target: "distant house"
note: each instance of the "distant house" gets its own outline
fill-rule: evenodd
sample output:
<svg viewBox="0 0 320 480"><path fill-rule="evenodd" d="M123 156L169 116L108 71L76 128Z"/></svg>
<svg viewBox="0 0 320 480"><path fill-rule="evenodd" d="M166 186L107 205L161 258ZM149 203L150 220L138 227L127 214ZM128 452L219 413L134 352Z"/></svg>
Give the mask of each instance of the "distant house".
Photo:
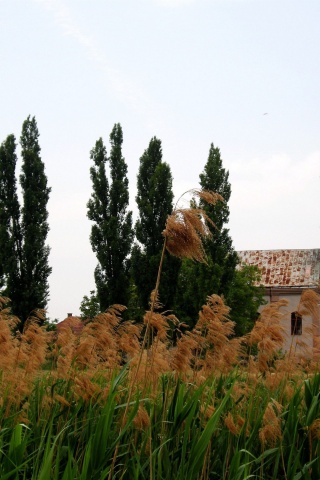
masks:
<svg viewBox="0 0 320 480"><path fill-rule="evenodd" d="M289 350L292 345L298 352L301 345L307 345L310 353L316 351L319 353L320 325L320 305L318 304L317 312L313 316L309 315L302 315L299 311L299 304L302 292L307 289L311 289L319 293L320 282L320 249L303 250L261 250L243 251L237 252L242 263L258 266L262 274L261 283L265 288L265 299L268 303L277 301L281 299L285 299L289 302L287 307L280 307L284 315L282 323L285 329L286 338L284 348L284 350Z"/></svg>
<svg viewBox="0 0 320 480"><path fill-rule="evenodd" d="M85 324L81 319L80 317L74 316L73 317L72 313L68 313L66 318L62 321L57 324L57 329L58 333L62 330L66 328L70 328L72 332L76 335L80 335L85 325Z"/></svg>

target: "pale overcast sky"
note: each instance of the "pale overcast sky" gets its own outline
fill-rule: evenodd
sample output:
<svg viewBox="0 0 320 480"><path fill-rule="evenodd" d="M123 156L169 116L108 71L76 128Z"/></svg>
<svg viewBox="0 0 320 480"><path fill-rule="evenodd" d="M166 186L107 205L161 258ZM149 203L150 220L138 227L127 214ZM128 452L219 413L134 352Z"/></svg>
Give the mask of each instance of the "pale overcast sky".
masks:
<svg viewBox="0 0 320 480"><path fill-rule="evenodd" d="M96 261L89 242L90 224L86 216L86 205L91 193L89 152L101 135L109 148L109 135L115 122L121 122L124 135L123 153L128 165L131 207L135 212L136 179L140 157L154 135L162 140L163 159L170 164L174 180L174 192L177 197L185 190L198 186L199 176L206 162L211 141L220 148L225 168L229 170L232 188L229 229L236 249L320 248L320 27L320 0L4 0L0 0L0 142L13 132L19 140L23 122L29 114L36 117L40 134L40 144L49 185L53 188L48 206L50 230L48 241L51 247L50 262L53 272L49 279L50 289L49 317L62 320L69 311L78 314L82 297L95 288L93 274Z"/></svg>

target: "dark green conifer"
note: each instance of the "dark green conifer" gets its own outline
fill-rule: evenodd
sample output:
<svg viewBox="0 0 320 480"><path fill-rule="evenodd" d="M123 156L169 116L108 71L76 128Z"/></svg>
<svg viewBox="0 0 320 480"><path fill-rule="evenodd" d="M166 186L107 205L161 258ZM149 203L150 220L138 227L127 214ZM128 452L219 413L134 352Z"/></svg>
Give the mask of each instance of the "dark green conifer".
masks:
<svg viewBox="0 0 320 480"><path fill-rule="evenodd" d="M96 143L90 157L95 164L89 169L93 187L93 193L87 205L88 209L88 218L93 222L90 239L93 250L96 254L98 260L98 264L95 270L95 280L100 307L103 311L112 304L118 303L127 305L129 300L129 275L128 256L131 249L133 236L132 225L132 212L128 211L129 198L127 172L127 166L122 155L122 149L123 137L121 125L116 123L110 135L111 149L110 157L108 160L106 148L101 137ZM109 159L111 184L110 187L106 171L106 164Z"/></svg>
<svg viewBox="0 0 320 480"><path fill-rule="evenodd" d="M162 161L162 150L161 141L154 136L140 159L139 172L137 178L137 193L136 200L139 212L139 216L135 228L136 237L139 243L135 245L132 254L132 266L133 278L142 307L147 308L150 299L150 295L155 286L160 258L164 239L162 235L168 215L172 212L173 204L172 177L169 165ZM176 286L177 277L180 265L180 261L166 253L162 274L162 278L160 286L160 301L168 308L172 307Z"/></svg>
<svg viewBox="0 0 320 480"><path fill-rule="evenodd" d="M23 301L18 300L15 307L20 319L25 319L34 308L46 308L49 296L48 278L52 270L48 261L50 248L46 243L47 236L49 231L47 205L51 189L47 184L47 178L45 174L45 167L40 155L41 150L38 142L39 134L35 117L30 119L30 115L23 124L20 141L22 149L22 173L20 177L20 183L22 188L23 200L21 223L21 231L23 240L22 251L22 259L21 280L23 291Z"/></svg>
<svg viewBox="0 0 320 480"><path fill-rule="evenodd" d="M17 159L16 152L16 141L14 135L9 135L5 141L0 145L0 287L11 299L19 297L20 293L21 281L20 276L22 261L22 239L20 223L20 208L17 193L15 172Z"/></svg>
<svg viewBox="0 0 320 480"><path fill-rule="evenodd" d="M14 135L9 135L0 148L0 242L1 278L3 291L11 300L11 311L21 319L20 329L22 329L25 321L33 310L39 308L46 308L49 294L48 277L52 270L48 263L49 248L46 244L47 235L49 231L47 205L51 188L47 188L47 180L44 170L44 165L40 156L40 147L38 141L39 134L35 118L29 116L23 124L21 138L22 172L20 179L22 189L23 207L20 209L16 188L16 180L15 171L17 158L15 153L16 147Z"/></svg>

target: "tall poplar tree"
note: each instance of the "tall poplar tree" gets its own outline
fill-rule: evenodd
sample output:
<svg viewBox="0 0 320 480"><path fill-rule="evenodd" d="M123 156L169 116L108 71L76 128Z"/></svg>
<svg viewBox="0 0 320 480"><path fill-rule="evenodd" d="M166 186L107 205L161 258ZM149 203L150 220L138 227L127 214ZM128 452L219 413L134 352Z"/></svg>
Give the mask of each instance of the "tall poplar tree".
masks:
<svg viewBox="0 0 320 480"><path fill-rule="evenodd" d="M223 167L220 150L211 143L209 151L208 159L203 171L200 175L200 185L203 190L210 190L219 194L223 197L224 201L220 202L213 206L202 201L200 204L210 218L214 223L216 227L210 226L212 237L206 241L205 247L209 258L209 263L213 268L213 276L210 280L210 284L214 284L218 294L223 294L226 296L232 284L234 276L235 269L238 263L238 256L234 250L231 237L228 230L225 226L229 221L229 216L230 212L228 204L231 194L231 185L229 181L229 172ZM202 265L201 267L206 271L206 268ZM208 291L209 286L204 290Z"/></svg>
<svg viewBox="0 0 320 480"><path fill-rule="evenodd" d="M29 116L23 123L20 141L22 149L22 172L20 176L20 183L22 188L23 202L21 222L21 231L23 240L22 251L22 260L21 278L23 293L23 301L17 301L15 309L24 320L34 308L46 308L49 296L49 289L48 278L52 271L49 262L50 247L46 243L49 230L47 205L51 189L47 184L47 178L45 172L45 167L40 155L41 149L38 142L39 134L36 119Z"/></svg>
<svg viewBox="0 0 320 480"><path fill-rule="evenodd" d="M20 318L21 322L20 328L22 329L26 319L35 308L46 308L49 294L48 277L52 270L48 263L50 247L45 244L49 229L47 205L51 188L48 187L43 163L40 156L40 148L38 140L39 134L35 118L29 116L23 124L20 141L22 149L22 172L20 176L20 181L22 190L23 206L20 208L16 190L15 168L17 159L15 151L16 147L14 135L9 135L6 140L0 147L0 256L2 268L2 279L4 292L11 300L11 311Z"/></svg>
<svg viewBox="0 0 320 480"><path fill-rule="evenodd" d="M101 308L105 306L104 298L108 297L107 284L107 279L104 274L108 264L108 241L106 227L109 217L108 213L109 209L109 184L105 167L107 160L107 153L102 138L96 141L95 147L90 151L90 158L95 163L90 168L90 175L93 188L93 192L87 204L87 216L93 223L91 230L90 240L93 250L96 254L98 260L98 264L94 273L98 297Z"/></svg>
<svg viewBox="0 0 320 480"><path fill-rule="evenodd" d="M90 156L94 163L90 169L93 191L87 205L88 210L87 214L89 219L93 222L90 239L93 250L96 254L98 260L98 264L95 270L95 281L101 310L105 310L109 305L117 303L127 305L129 300L129 283L130 285L128 258L131 248L133 239L132 220L132 212L128 211L129 197L127 173L127 166L122 155L123 132L120 124L115 124L110 135L111 150L109 160L102 138L98 140ZM106 169L107 162L109 162L110 170L110 187Z"/></svg>
<svg viewBox="0 0 320 480"><path fill-rule="evenodd" d="M162 230L164 230L167 217L172 211L173 206L172 175L169 165L162 161L162 150L161 141L154 136L140 159L139 172L137 178L137 193L136 200L139 212L139 217L135 226L136 237L139 243L135 245L131 256L133 278L142 307L147 308L150 299L150 295L155 286L163 242ZM160 301L168 308L172 307L176 286L176 281L181 261L166 254L162 272L162 278L160 286Z"/></svg>
<svg viewBox="0 0 320 480"><path fill-rule="evenodd" d="M21 286L22 248L22 239L20 223L20 208L17 193L15 170L17 161L16 150L16 141L14 135L9 135L5 141L0 145L0 289L5 290L7 295L14 299L19 298Z"/></svg>
<svg viewBox="0 0 320 480"><path fill-rule="evenodd" d="M209 225L212 234L211 238L205 240L204 244L207 257L207 264L194 263L190 261L184 261L179 276L176 309L178 317L192 325L196 322L199 310L206 301L207 296L213 294L223 295L227 304L231 309L231 318L237 323L243 324L237 326L237 333L245 333L245 329L255 320L257 310L262 301L261 291L255 287L255 282L260 278L256 271L245 269L241 272L237 271L239 260L238 256L234 249L229 231L225 226L228 222L230 213L228 204L231 194L231 186L229 180L229 173L223 166L220 149L211 144L207 161L203 171L200 175L200 185L203 190L210 190L220 194L224 198L224 202L219 202L213 206L200 200L200 206L214 223L216 227Z"/></svg>

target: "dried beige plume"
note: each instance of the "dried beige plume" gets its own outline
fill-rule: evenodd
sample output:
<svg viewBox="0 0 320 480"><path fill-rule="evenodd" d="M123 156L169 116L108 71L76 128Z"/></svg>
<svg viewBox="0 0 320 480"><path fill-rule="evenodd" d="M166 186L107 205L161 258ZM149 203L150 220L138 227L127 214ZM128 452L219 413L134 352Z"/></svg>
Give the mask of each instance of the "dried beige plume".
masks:
<svg viewBox="0 0 320 480"><path fill-rule="evenodd" d="M264 413L262 421L263 426L259 430L259 438L264 448L267 445L271 447L275 447L282 436L281 427L281 419L279 410L278 405L273 402L269 402Z"/></svg>
<svg viewBox="0 0 320 480"><path fill-rule="evenodd" d="M236 424L232 415L231 412L228 412L224 419L224 424L233 435L238 435L241 429L240 425L236 425Z"/></svg>
<svg viewBox="0 0 320 480"><path fill-rule="evenodd" d="M9 327L13 329L17 327L17 326L20 322L20 319L11 313L11 309L8 305L11 301L8 297L2 296L0 296L0 319L4 319L8 324Z"/></svg>
<svg viewBox="0 0 320 480"><path fill-rule="evenodd" d="M150 417L146 409L141 404L138 409L137 413L133 421L135 426L138 430L144 430L148 428L150 424Z"/></svg>
<svg viewBox="0 0 320 480"><path fill-rule="evenodd" d="M319 311L320 295L316 291L309 289L302 292L298 308L298 312L301 316L305 315L309 315L315 320L319 320Z"/></svg>
<svg viewBox="0 0 320 480"><path fill-rule="evenodd" d="M203 246L203 239L212 236L208 225L215 226L204 210L200 208L194 208L176 208L171 215L167 217L166 227L163 232L166 242L166 247L169 253L180 258L187 258L201 262L205 262L205 254ZM209 204L214 205L219 201L223 201L223 198L218 194L211 191L191 190L185 193L191 193L199 198Z"/></svg>

